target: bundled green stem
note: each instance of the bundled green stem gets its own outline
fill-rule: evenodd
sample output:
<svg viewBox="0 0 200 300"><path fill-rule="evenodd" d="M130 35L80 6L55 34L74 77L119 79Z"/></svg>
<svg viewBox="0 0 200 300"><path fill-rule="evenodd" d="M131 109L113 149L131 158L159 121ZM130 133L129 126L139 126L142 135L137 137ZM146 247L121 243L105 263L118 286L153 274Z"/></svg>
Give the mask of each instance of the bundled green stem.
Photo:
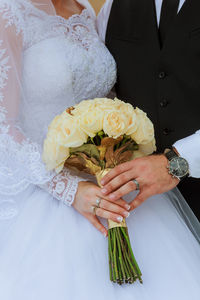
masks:
<svg viewBox="0 0 200 300"><path fill-rule="evenodd" d="M135 258L132 250L129 237L127 228L123 227L116 227L108 230L108 244L109 258L110 280L113 282L120 284L126 283L133 284L138 279L142 284L142 275Z"/></svg>

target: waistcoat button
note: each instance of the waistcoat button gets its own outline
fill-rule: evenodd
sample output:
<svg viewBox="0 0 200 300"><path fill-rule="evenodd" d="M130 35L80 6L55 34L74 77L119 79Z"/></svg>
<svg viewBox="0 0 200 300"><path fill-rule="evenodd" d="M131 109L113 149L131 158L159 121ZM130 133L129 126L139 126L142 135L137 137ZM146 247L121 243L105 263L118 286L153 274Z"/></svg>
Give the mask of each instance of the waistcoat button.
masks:
<svg viewBox="0 0 200 300"><path fill-rule="evenodd" d="M166 73L163 71L159 73L159 79L164 79L166 77Z"/></svg>
<svg viewBox="0 0 200 300"><path fill-rule="evenodd" d="M160 102L160 106L163 108L167 106L169 103L167 100L164 100Z"/></svg>
<svg viewBox="0 0 200 300"><path fill-rule="evenodd" d="M167 128L163 129L163 134L167 136L168 135L170 134L171 130Z"/></svg>

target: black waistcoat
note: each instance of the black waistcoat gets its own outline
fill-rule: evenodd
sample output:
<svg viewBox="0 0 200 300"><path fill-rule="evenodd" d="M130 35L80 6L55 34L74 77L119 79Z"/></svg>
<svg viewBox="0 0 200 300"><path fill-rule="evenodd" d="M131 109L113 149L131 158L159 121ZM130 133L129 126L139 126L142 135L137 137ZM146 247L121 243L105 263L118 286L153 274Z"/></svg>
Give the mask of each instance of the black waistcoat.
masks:
<svg viewBox="0 0 200 300"><path fill-rule="evenodd" d="M187 136L192 134L200 128L200 0L187 0L171 25L164 45L162 49L160 47L158 33L154 0L114 0L108 25L106 37L106 44L116 61L118 69L118 78L116 86L117 95L120 99L128 101L147 112L155 126L158 150L161 151L166 147L170 146L176 141Z"/></svg>

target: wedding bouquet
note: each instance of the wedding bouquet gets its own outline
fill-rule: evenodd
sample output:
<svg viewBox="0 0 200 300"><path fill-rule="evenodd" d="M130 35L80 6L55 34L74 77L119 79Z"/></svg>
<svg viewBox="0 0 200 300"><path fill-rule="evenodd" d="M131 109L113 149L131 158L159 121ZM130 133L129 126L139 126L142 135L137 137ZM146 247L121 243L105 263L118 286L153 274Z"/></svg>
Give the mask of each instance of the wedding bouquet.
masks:
<svg viewBox="0 0 200 300"><path fill-rule="evenodd" d="M43 158L48 170L54 170L58 173L65 167L72 167L95 176L99 185L102 178L109 170L120 164L135 158L151 154L155 151L155 147L154 128L152 123L144 112L138 108L134 109L133 106L118 99L97 98L93 100L86 100L73 107L69 108L60 115L56 116L50 125L46 139L44 143ZM110 280L119 284L136 282L137 278L142 283L142 275L132 251L125 218L121 224L108 220L108 246L109 258Z"/></svg>

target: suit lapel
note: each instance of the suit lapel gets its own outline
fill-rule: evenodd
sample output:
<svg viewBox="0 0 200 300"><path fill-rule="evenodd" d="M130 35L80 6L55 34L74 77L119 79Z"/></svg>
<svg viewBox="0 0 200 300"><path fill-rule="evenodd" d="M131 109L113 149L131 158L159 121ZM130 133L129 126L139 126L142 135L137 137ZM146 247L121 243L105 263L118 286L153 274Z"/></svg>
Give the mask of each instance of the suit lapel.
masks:
<svg viewBox="0 0 200 300"><path fill-rule="evenodd" d="M184 11L186 8L187 10L187 6L191 4L188 4L190 2L191 3L191 0L190 1L186 0L185 1L177 14L177 16L178 18L180 14L181 15Z"/></svg>

